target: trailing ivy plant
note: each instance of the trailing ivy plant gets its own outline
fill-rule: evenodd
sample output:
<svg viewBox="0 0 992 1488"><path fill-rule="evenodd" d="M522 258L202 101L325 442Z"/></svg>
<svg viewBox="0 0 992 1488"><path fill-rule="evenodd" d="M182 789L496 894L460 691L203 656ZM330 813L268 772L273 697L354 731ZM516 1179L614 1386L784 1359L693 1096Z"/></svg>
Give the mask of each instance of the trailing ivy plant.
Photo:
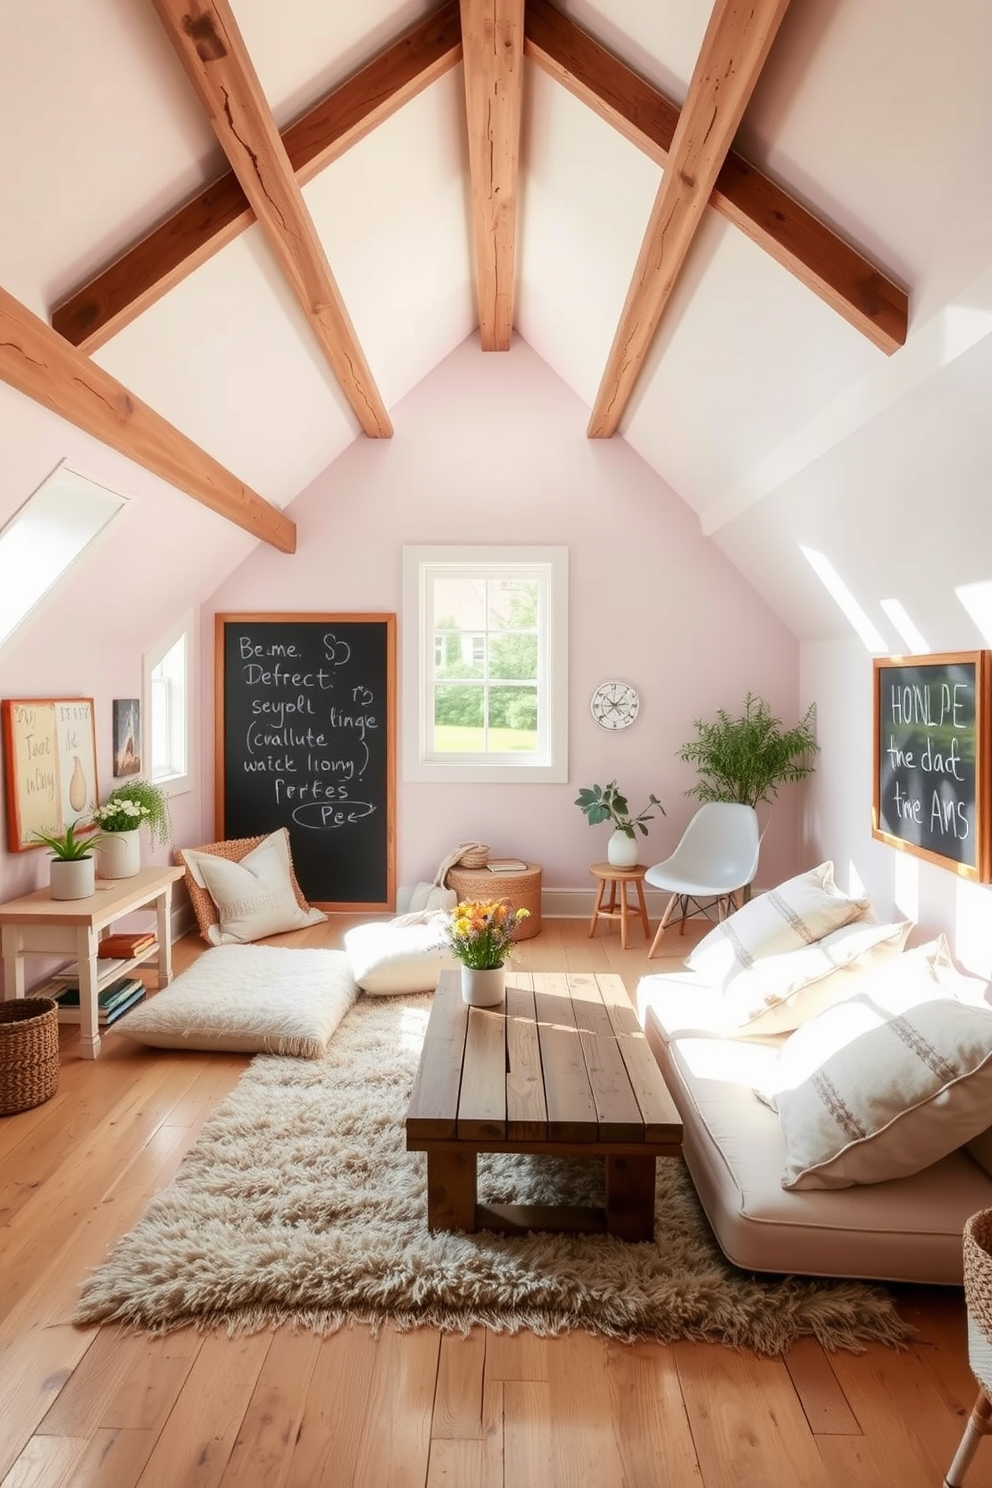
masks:
<svg viewBox="0 0 992 1488"><path fill-rule="evenodd" d="M815 736L815 703L793 728L786 729L764 699L748 691L741 714L734 716L719 708L715 721L693 720L697 737L676 751L679 759L696 765L699 778L696 784L684 793L705 802L738 802L756 807L759 802L771 803L781 784L800 781L815 772L814 756L820 751Z"/></svg>

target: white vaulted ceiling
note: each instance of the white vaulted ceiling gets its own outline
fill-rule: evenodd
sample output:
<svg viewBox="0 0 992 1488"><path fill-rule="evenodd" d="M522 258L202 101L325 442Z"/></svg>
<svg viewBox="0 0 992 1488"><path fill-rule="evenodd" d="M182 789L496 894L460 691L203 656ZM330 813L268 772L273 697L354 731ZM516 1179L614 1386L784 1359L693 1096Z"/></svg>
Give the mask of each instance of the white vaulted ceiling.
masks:
<svg viewBox="0 0 992 1488"><path fill-rule="evenodd" d="M807 530L824 528L827 482L810 471L842 473L868 442L932 423L931 438L962 444L961 420L939 417L953 386L953 408L987 385L989 358L979 345L992 327L992 9L985 0L792 0L735 135L735 148L909 294L906 344L889 356L722 215L707 207L615 437L624 437L678 493L800 637L830 633L838 616L795 570L795 548ZM169 0L35 0L0 8L0 287L41 320L229 166L156 11ZM273 507L283 508L355 438L366 438L258 224L243 230L88 354L104 369ZM303 199L382 402L388 410L478 327L464 68L457 62L303 185ZM523 70L513 327L592 410L662 175L661 166L527 56ZM107 542L147 540L164 518L182 571L151 579L140 601L150 616L210 591L251 546L252 537L0 382L0 521L6 520L60 458L131 496L128 520ZM355 7L310 0L231 0L234 18L280 130L373 59L433 7L371 0ZM712 8L707 1L559 0L556 7L677 105L684 101ZM970 460L990 462L984 418L966 435Z"/></svg>

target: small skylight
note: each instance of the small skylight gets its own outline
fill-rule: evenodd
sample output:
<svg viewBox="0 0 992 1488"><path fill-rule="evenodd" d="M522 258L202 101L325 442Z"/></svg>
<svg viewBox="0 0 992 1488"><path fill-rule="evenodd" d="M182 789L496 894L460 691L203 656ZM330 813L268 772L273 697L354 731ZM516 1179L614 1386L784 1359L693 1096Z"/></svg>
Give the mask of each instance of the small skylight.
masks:
<svg viewBox="0 0 992 1488"><path fill-rule="evenodd" d="M0 531L0 646L4 642L114 516L126 505L126 498L60 465L30 497Z"/></svg>

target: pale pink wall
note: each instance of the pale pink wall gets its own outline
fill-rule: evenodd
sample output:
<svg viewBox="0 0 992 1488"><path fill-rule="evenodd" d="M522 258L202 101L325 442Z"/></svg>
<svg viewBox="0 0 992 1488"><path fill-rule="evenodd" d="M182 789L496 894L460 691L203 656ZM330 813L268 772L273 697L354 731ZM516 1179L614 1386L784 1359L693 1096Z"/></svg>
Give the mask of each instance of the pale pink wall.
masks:
<svg viewBox="0 0 992 1488"><path fill-rule="evenodd" d="M584 435L589 411L525 343L518 340L509 354L482 355L473 336L392 410L396 433L391 441L358 440L288 508L298 525L299 551L291 558L259 547L203 607L205 759L211 759L213 616L216 611L386 611L401 614L401 551L406 543L566 544L570 559L570 783L557 785L398 785L398 883L405 887L427 877L458 840L481 839L498 855L519 855L544 864L546 887L589 887L588 864L605 857L607 827L590 828L573 803L578 787L616 777L637 808L653 790L669 811L642 844L642 859L655 862L670 851L695 806L682 794L695 775L673 757L697 715L710 716L719 705L735 710L748 688L760 693L791 723L798 714L798 643L744 579L700 532L695 516L622 440L590 441ZM642 694L641 714L629 732L608 736L592 721L587 704L594 685L613 675L633 682ZM797 797L784 791L771 817L759 872L760 882L776 882L797 868Z"/></svg>
<svg viewBox="0 0 992 1488"><path fill-rule="evenodd" d="M802 685L805 695L818 700L822 764L806 795L802 830L808 858L832 858L842 887L869 890L878 919L908 918L916 925L909 942L912 946L945 932L953 954L965 969L985 978L992 977L992 936L988 933L992 886L969 882L952 871L890 847L871 836L872 786L872 723L871 656L857 639L807 643L802 649ZM931 643L935 651L969 649L989 643L963 618L948 614L945 630Z"/></svg>

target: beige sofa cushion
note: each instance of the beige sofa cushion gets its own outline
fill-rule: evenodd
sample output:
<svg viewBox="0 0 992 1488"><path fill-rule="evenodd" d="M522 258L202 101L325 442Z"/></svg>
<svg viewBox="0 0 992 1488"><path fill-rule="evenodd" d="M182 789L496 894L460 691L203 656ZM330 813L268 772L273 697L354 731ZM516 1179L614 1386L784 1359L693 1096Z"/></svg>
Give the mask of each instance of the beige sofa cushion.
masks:
<svg viewBox="0 0 992 1488"><path fill-rule="evenodd" d="M734 978L751 969L759 958L802 949L851 921L861 918L871 905L867 897L848 897L835 886L832 862L827 862L758 896L715 927L692 951L686 962L687 968L704 976L712 985L726 988Z"/></svg>
<svg viewBox="0 0 992 1488"><path fill-rule="evenodd" d="M645 1025L649 1040L684 1122L684 1153L695 1187L721 1247L731 1261L747 1270L957 1285L962 1281L962 1230L967 1217L992 1203L992 1180L963 1151L955 1151L918 1173L894 1181L837 1190L784 1190L780 1184L786 1147L777 1116L751 1093L775 1056L775 1048L746 1040L692 1039L665 1040L649 1008Z"/></svg>

